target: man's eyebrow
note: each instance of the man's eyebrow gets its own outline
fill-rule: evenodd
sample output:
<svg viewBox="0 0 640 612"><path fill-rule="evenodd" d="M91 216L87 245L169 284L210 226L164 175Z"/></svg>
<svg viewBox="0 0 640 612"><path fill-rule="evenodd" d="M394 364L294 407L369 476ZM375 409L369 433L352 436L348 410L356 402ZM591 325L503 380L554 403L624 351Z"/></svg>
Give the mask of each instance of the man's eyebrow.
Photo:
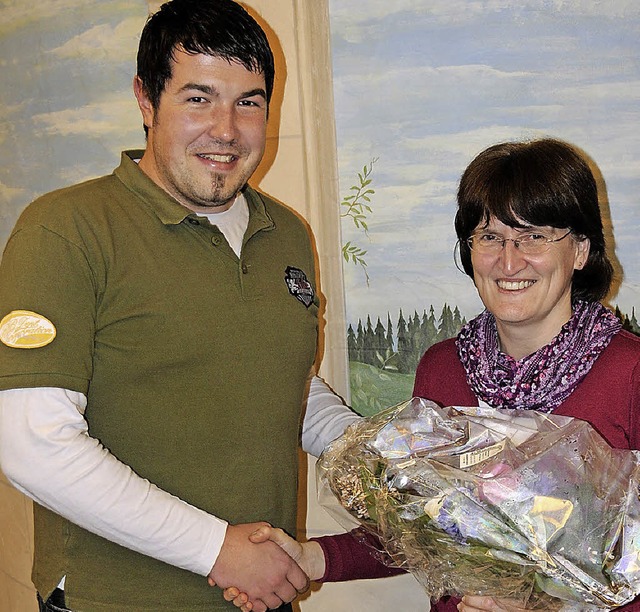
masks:
<svg viewBox="0 0 640 612"><path fill-rule="evenodd" d="M219 92L213 87L205 84L190 82L182 86L179 90L180 92L196 90L209 95L215 95ZM239 98L249 98L257 95L266 99L266 91L262 88L256 88L240 94Z"/></svg>
<svg viewBox="0 0 640 612"><path fill-rule="evenodd" d="M218 92L216 92L215 88L207 85L193 82L189 82L182 86L179 90L180 92L192 90L196 90L209 95L213 95Z"/></svg>
<svg viewBox="0 0 640 612"><path fill-rule="evenodd" d="M251 90L244 93L239 97L245 98L252 97L257 95L262 97L266 99L266 91L262 88L258 88Z"/></svg>

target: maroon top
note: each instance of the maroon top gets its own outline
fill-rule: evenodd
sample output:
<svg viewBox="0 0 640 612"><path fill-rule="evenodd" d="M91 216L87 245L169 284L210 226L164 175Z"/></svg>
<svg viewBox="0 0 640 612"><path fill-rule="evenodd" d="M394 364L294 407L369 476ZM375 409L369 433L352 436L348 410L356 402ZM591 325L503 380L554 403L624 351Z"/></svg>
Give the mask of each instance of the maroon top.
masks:
<svg viewBox="0 0 640 612"><path fill-rule="evenodd" d="M554 410L554 414L580 418L590 423L612 447L626 449L640 449L640 338L623 330L616 334L586 376L566 400ZM423 356L417 369L413 395L429 399L443 406L478 406L477 399L467 384L464 369L458 357L454 338L433 345ZM397 569L392 570L381 563L370 552L371 548L349 533L315 539L323 548L327 564L327 572L321 581L331 582L387 576L403 572ZM456 612L457 598L447 597L431 605L433 610L440 612ZM640 612L640 597L636 601L618 609L627 612Z"/></svg>

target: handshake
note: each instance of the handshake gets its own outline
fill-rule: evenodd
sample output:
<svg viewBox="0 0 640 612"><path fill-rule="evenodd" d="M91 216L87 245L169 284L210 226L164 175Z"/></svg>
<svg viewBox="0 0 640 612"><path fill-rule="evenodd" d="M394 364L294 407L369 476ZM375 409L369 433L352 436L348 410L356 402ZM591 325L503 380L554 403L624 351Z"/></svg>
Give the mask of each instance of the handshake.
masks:
<svg viewBox="0 0 640 612"><path fill-rule="evenodd" d="M208 585L222 587L226 601L231 601L243 612L265 612L289 602L308 589L310 581L321 579L325 572L325 562L323 550L317 542L300 543L286 534L283 530L271 527L267 522L229 525L221 551L208 577Z"/></svg>
<svg viewBox="0 0 640 612"><path fill-rule="evenodd" d="M243 612L266 612L291 601L309 588L309 582L321 579L325 574L326 565L323 548L315 541L301 543L290 537L281 529L271 527L267 522L228 526L222 550L208 577L209 586L224 588L224 599L231 602ZM527 612L519 601L495 598L481 595L466 595L456 607L462 612Z"/></svg>

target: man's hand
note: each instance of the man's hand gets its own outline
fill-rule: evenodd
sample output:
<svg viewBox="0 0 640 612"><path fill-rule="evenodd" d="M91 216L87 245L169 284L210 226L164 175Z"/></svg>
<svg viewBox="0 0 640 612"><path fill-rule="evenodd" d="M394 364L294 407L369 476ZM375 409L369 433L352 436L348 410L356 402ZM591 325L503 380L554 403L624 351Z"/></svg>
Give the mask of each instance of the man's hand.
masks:
<svg viewBox="0 0 640 612"><path fill-rule="evenodd" d="M267 523L261 522L228 526L222 549L208 577L209 585L217 584L220 588L235 587L241 592L246 594L254 612L264 612L268 609L274 609L293 600L298 594L307 590L309 585L308 577L291 557L279 546L273 542L252 543L248 537L260 527L270 527Z"/></svg>
<svg viewBox="0 0 640 612"><path fill-rule="evenodd" d="M514 600L502 599L485 596L475 596L465 595L457 607L460 612L523 612L527 610L522 603Z"/></svg>
<svg viewBox="0 0 640 612"><path fill-rule="evenodd" d="M292 558L307 575L310 580L319 580L324 576L326 563L323 550L319 544L314 541L301 543L291 537L281 529L272 527L267 524L258 529L250 535L250 540L255 543L271 541L277 544Z"/></svg>
<svg viewBox="0 0 640 612"><path fill-rule="evenodd" d="M310 542L300 543L286 534L283 530L265 524L250 535L250 540L255 543L261 543L270 541L279 545L301 568L307 574L311 580L319 579L325 574L325 562L324 553L318 542ZM224 589L224 596L226 600L231 602L243 612L262 612L261 608L251 601L249 595L234 586Z"/></svg>

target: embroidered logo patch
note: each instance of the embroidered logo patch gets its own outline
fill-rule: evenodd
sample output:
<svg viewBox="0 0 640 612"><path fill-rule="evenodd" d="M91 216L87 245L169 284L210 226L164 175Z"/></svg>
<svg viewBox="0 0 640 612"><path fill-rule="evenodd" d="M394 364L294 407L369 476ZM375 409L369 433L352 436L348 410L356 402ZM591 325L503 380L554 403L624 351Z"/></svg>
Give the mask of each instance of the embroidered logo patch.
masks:
<svg viewBox="0 0 640 612"><path fill-rule="evenodd" d="M0 322L0 341L7 346L13 348L22 348L29 349L42 347L52 342L56 335L56 329L52 322L45 317L35 312L22 310L15 310L6 315Z"/></svg>
<svg viewBox="0 0 640 612"><path fill-rule="evenodd" d="M295 297L308 308L313 303L314 297L314 291L304 272L297 268L290 266L286 268L285 278L290 294Z"/></svg>

